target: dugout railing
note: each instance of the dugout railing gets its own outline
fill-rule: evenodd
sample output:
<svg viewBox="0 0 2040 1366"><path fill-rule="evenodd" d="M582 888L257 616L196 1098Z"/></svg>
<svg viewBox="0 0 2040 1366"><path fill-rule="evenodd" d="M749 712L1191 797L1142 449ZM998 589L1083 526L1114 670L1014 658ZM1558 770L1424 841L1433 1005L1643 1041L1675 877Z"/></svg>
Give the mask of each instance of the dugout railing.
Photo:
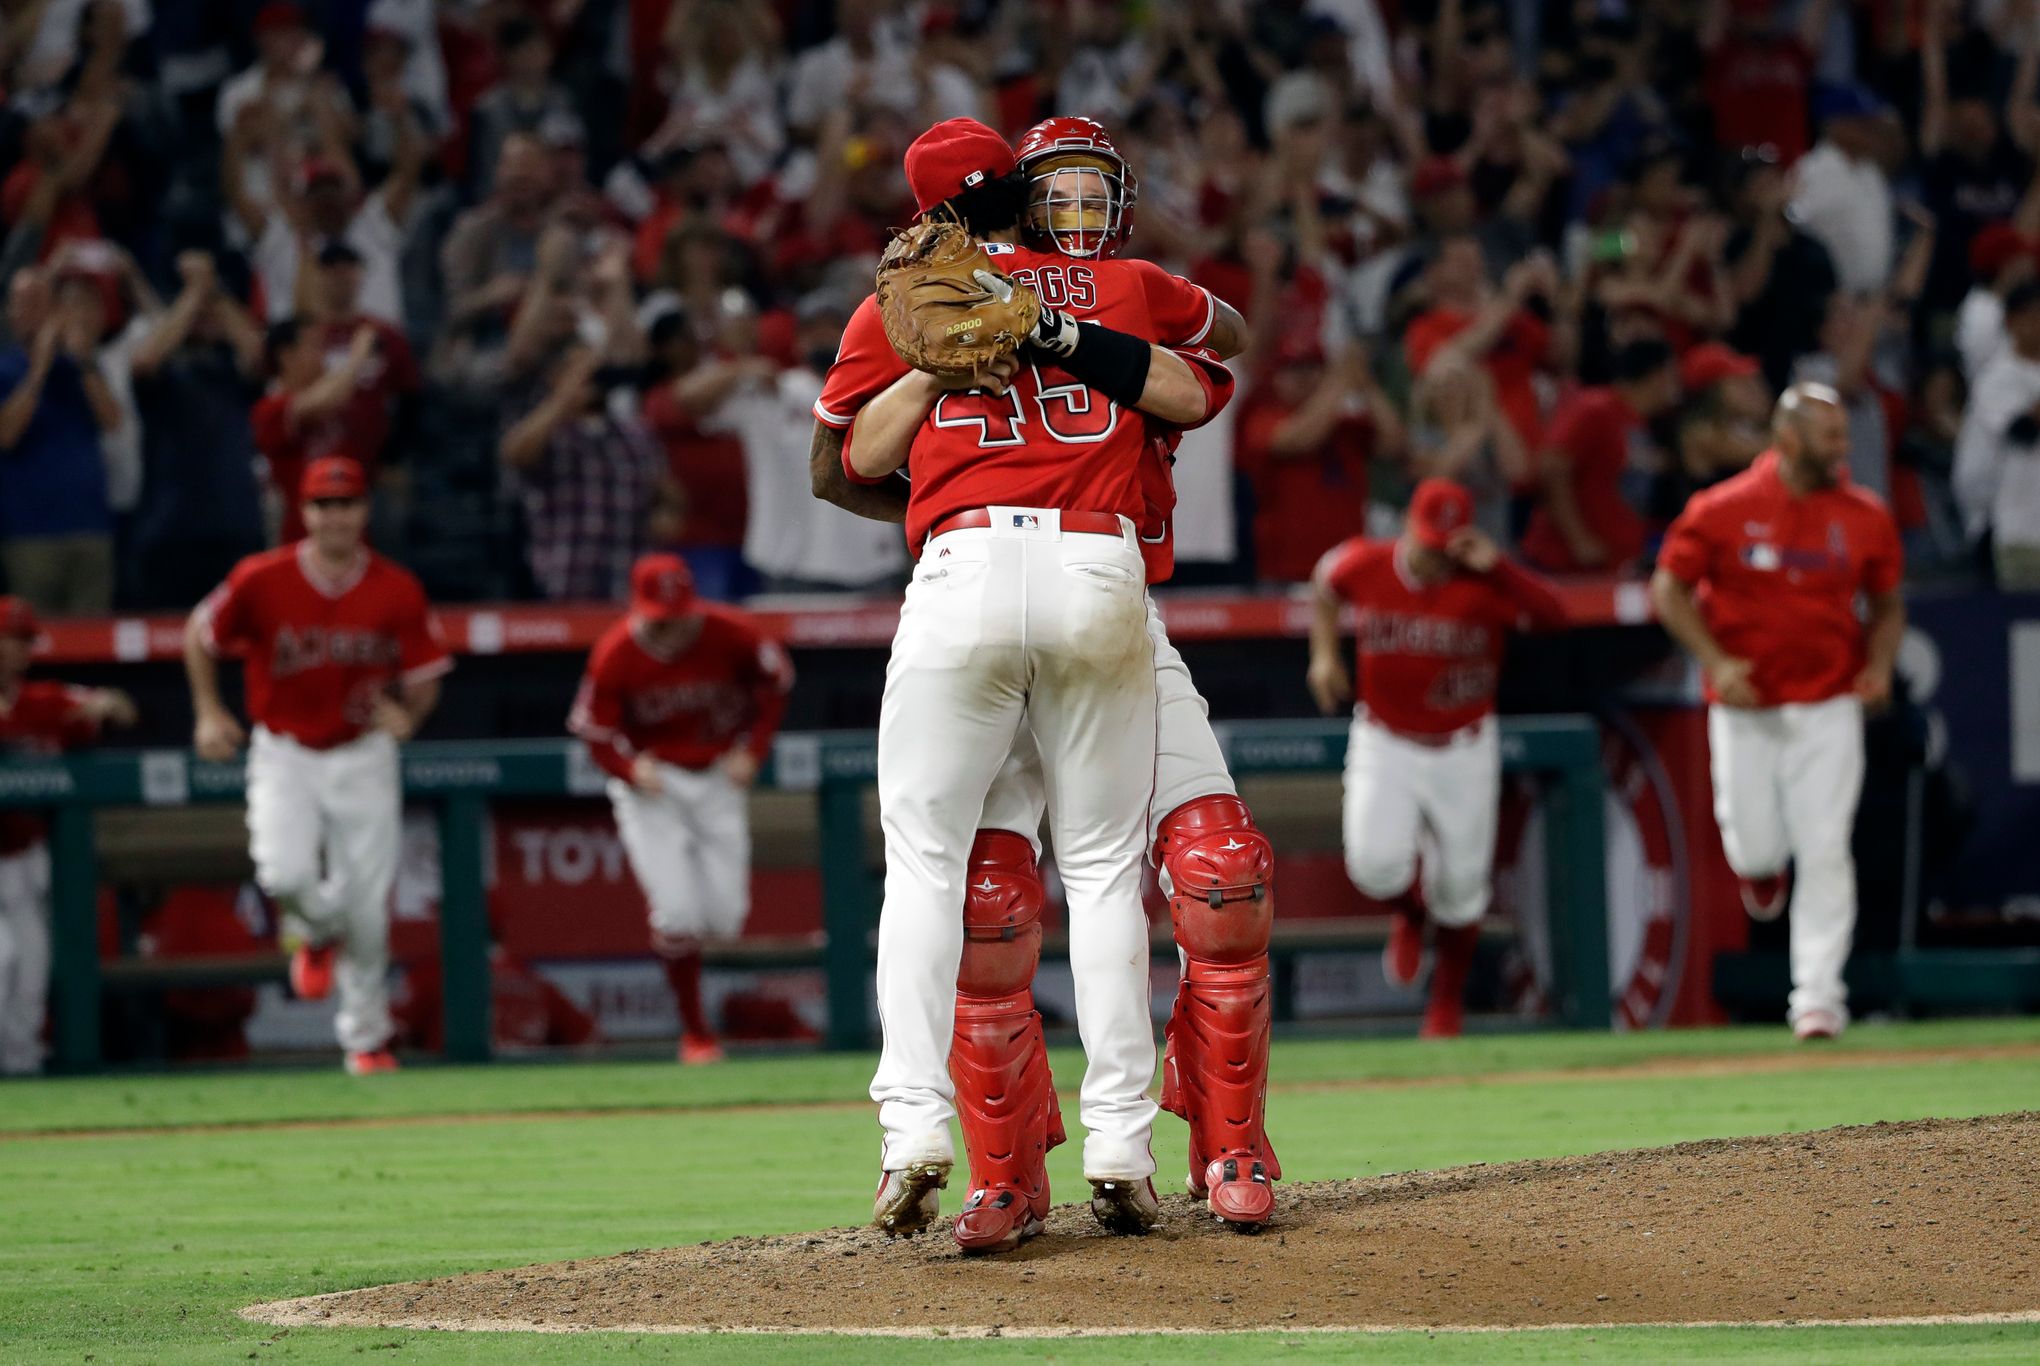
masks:
<svg viewBox="0 0 2040 1366"><path fill-rule="evenodd" d="M94 1070L101 1064L101 998L109 983L98 951L97 914L99 883L94 813L110 807L162 808L242 800L243 766L208 763L183 750L105 751L0 762L0 807L46 809L51 827L54 1066L69 1073ZM402 751L405 800L437 808L442 883L439 909L447 1058L486 1061L491 1041L485 838L488 804L496 799L600 796L606 779L581 746L568 740L413 743ZM1500 735L1504 770L1546 775L1545 830L1555 1015L1570 1028L1604 1028L1611 1019L1604 877L1603 778L1597 725L1587 716L1505 718ZM872 732L783 733L759 782L778 790L813 792L816 804L825 939L815 950L826 980L828 1048L852 1050L870 1047L871 936L880 897L862 806L875 777L876 739ZM1216 727L1234 773L1240 777L1337 773L1344 760L1347 726L1338 720L1224 723Z"/></svg>

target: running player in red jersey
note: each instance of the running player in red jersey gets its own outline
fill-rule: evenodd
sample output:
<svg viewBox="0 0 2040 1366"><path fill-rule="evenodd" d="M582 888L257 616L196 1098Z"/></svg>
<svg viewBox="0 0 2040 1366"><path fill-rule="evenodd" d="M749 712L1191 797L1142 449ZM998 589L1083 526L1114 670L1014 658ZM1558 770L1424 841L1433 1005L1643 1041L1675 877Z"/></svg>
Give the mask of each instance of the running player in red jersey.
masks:
<svg viewBox="0 0 2040 1366"><path fill-rule="evenodd" d="M293 990L306 999L321 999L338 986L336 1033L353 1074L395 1070L387 994L387 903L397 870L401 829L399 749L432 710L452 660L431 622L423 589L410 572L366 547L367 489L361 466L344 457L322 457L307 467L300 494L307 538L245 559L192 613L186 628L185 661L196 713L195 748L207 761L226 762L247 742L247 817L257 882L283 911ZM219 689L217 656L241 659L252 740L226 706Z"/></svg>
<svg viewBox="0 0 2040 1366"><path fill-rule="evenodd" d="M1351 603L1360 613L1355 665L1360 679L1345 766L1343 836L1349 876L1364 893L1398 905L1383 965L1392 985L1410 986L1421 972L1425 911L1438 926L1436 963L1422 1032L1425 1037L1456 1037L1463 1025L1463 987L1490 898L1500 779L1500 753L1493 701L1508 631L1528 626L1549 630L1564 624L1564 607L1542 579L1510 562L1472 522L1472 498L1463 485L1434 477L1415 489L1403 535L1391 543L1353 538L1325 552L1314 575L1317 592L1308 684L1321 709L1331 715L1354 700L1353 684L1340 657L1340 604ZM1424 863L1422 897L1415 888L1420 833L1427 829L1435 841Z"/></svg>
<svg viewBox="0 0 2040 1366"><path fill-rule="evenodd" d="M747 791L769 754L794 677L788 654L742 611L697 600L688 568L677 555L652 554L633 565L630 614L607 629L592 651L567 724L611 779L608 788L621 841L649 905L652 943L676 996L683 1027L679 1058L689 1064L719 1061L723 1055L704 1008L701 990L702 938L738 935L749 910L750 845Z"/></svg>
<svg viewBox="0 0 2040 1366"><path fill-rule="evenodd" d="M39 1072L42 1062L42 1034L50 966L49 891L51 870L41 819L29 811L0 810L0 1076ZM0 596L0 754L49 755L93 742L105 725L131 726L137 717L133 702L119 690L83 688L25 677L39 630L33 608L24 598Z"/></svg>

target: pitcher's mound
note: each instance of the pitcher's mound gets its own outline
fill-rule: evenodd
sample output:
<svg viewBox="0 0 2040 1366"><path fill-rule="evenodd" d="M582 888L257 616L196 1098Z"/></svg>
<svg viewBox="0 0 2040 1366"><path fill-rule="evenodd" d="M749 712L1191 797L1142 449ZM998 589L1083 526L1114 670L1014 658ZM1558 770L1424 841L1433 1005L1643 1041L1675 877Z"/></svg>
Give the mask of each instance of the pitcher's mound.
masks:
<svg viewBox="0 0 2040 1366"><path fill-rule="evenodd" d="M757 1238L367 1289L254 1307L244 1313L258 1322L456 1329L824 1331L919 1334L1192 1332L1252 1329L1546 1326L1560 1324L1787 1322L2040 1314L2040 1113L1969 1120L1890 1124L1283 1188L1278 1223L1256 1238L1237 1236L1192 1209L1186 1196L1164 1197L1164 1223L1143 1240L1103 1235L1080 1204L1058 1208L1046 1235L1003 1257L963 1259L942 1229L898 1243L865 1228ZM961 1170L946 1195L961 1204Z"/></svg>

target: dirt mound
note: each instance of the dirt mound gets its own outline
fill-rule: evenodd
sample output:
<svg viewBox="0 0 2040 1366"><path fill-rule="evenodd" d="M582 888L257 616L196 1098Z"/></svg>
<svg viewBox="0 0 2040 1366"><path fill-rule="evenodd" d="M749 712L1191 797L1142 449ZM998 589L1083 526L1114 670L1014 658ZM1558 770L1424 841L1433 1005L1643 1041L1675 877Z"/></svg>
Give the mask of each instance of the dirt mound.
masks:
<svg viewBox="0 0 2040 1366"><path fill-rule="evenodd" d="M1044 1236L1001 1258L963 1259L944 1233L895 1243L866 1228L758 1238L387 1286L254 1307L245 1316L265 1322L426 1328L818 1331L973 1334L1789 1321L2040 1314L2040 1112L1971 1120L1889 1124L1282 1188L1278 1225L1251 1239L1225 1231L1178 1196L1163 1198L1165 1223L1143 1240L1105 1236L1078 1204L1058 1209Z"/></svg>

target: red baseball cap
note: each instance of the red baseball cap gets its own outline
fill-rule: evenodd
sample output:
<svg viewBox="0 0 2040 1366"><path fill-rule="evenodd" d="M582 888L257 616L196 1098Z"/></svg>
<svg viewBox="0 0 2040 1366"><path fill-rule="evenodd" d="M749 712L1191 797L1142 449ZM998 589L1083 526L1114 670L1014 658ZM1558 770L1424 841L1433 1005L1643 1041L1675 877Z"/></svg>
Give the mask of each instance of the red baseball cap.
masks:
<svg viewBox="0 0 2040 1366"><path fill-rule="evenodd" d="M924 215L965 190L1012 173L1017 163L1015 154L1003 135L975 119L958 117L937 123L915 140L905 152L904 167L909 188L915 197L917 213Z"/></svg>
<svg viewBox="0 0 2040 1366"><path fill-rule="evenodd" d="M1985 225L1972 237L1967 260L1973 275L1990 280L2022 256L2032 255L2035 251L2035 243L2010 223L1999 221Z"/></svg>
<svg viewBox="0 0 2040 1366"><path fill-rule="evenodd" d="M307 467L301 482L301 500L305 502L364 498L367 493L366 478L361 466L353 459L342 456L325 456L313 460Z"/></svg>
<svg viewBox="0 0 2040 1366"><path fill-rule="evenodd" d="M1434 550L1443 550L1454 534L1472 524L1473 502L1471 495L1463 485L1449 479L1434 477L1421 481L1415 489L1409 506L1407 520L1410 531L1419 544Z"/></svg>
<svg viewBox="0 0 2040 1366"><path fill-rule="evenodd" d="M38 620L31 604L23 598L9 595L0 597L0 635L36 640L40 632Z"/></svg>
<svg viewBox="0 0 2040 1366"><path fill-rule="evenodd" d="M673 553L656 553L643 556L633 566L631 577L631 610L634 615L656 621L685 619L694 613L695 593L691 572L683 559Z"/></svg>
<svg viewBox="0 0 2040 1366"><path fill-rule="evenodd" d="M1425 198L1464 186L1468 180L1466 172L1456 159L1448 156L1431 156L1417 163L1411 174L1410 192L1414 198Z"/></svg>
<svg viewBox="0 0 2040 1366"><path fill-rule="evenodd" d="M1721 343L1709 342L1692 347L1680 359L1679 376L1682 387L1689 393L1699 392L1730 378L1755 376L1761 370L1758 361Z"/></svg>
<svg viewBox="0 0 2040 1366"><path fill-rule="evenodd" d="M307 28L306 14L301 6L288 0L273 0L257 11L251 29L257 36L278 30Z"/></svg>

